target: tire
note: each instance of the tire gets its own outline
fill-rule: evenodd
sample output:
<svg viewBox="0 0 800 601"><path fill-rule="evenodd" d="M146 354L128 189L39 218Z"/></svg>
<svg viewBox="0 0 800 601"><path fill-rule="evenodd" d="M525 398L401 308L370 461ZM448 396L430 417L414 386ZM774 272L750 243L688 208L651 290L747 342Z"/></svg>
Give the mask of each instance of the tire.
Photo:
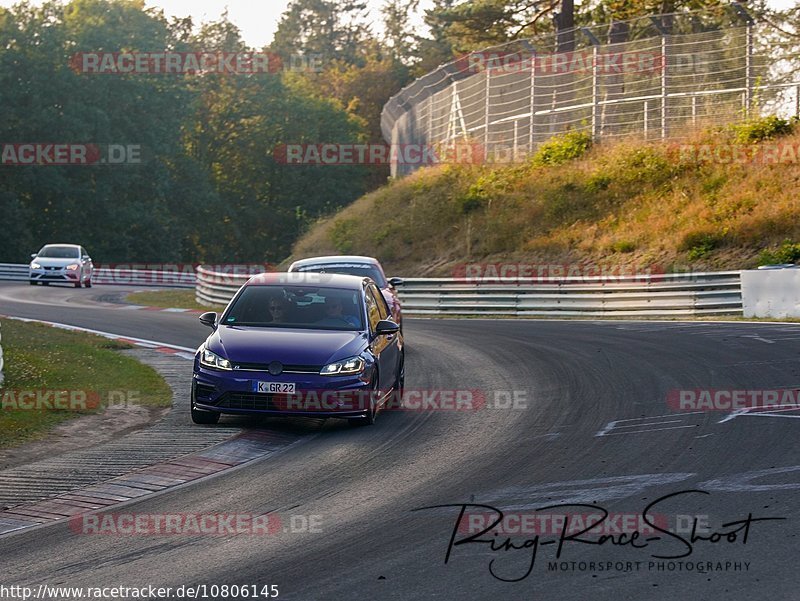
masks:
<svg viewBox="0 0 800 601"><path fill-rule="evenodd" d="M74 287L77 288L81 288L81 284L79 280L78 282L75 282Z"/></svg>
<svg viewBox="0 0 800 601"><path fill-rule="evenodd" d="M405 382L404 357L404 352L401 356L398 372L395 383L395 391L398 397L398 398L402 398Z"/></svg>
<svg viewBox="0 0 800 601"><path fill-rule="evenodd" d="M193 386L191 396L191 402L190 409L192 422L195 424L204 425L214 425L218 423L220 418L220 413L195 409L194 387Z"/></svg>
<svg viewBox="0 0 800 601"><path fill-rule="evenodd" d="M47 282L45 281L41 283L43 284L41 285L45 286L49 286L50 282Z"/></svg>
<svg viewBox="0 0 800 601"><path fill-rule="evenodd" d="M86 288L90 288L92 287L92 283L91 278L90 279L86 281L84 285Z"/></svg>
<svg viewBox="0 0 800 601"><path fill-rule="evenodd" d="M34 280L29 280L29 284L33 286L37 285L36 284L36 281Z"/></svg>
<svg viewBox="0 0 800 601"><path fill-rule="evenodd" d="M355 418L348 421L351 426L370 426L375 424L377 411L376 402L376 393L378 386L378 380L377 373L373 373L373 382L371 387L370 402L370 406L365 417L359 418Z"/></svg>
<svg viewBox="0 0 800 601"><path fill-rule="evenodd" d="M193 407L191 409L191 418L193 423L201 425L214 425L218 423L220 418L220 414L216 412L210 412L198 410Z"/></svg>

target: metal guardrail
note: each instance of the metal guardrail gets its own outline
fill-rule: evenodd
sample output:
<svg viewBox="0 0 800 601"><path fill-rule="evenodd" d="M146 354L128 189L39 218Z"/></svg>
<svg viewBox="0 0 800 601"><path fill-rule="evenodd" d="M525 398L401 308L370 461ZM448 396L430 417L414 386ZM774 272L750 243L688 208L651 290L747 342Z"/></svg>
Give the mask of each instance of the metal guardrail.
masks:
<svg viewBox="0 0 800 601"><path fill-rule="evenodd" d="M250 279L251 275L239 274L228 274L216 272L199 266L196 271L196 299L198 303L210 306L221 305L226 305L242 285Z"/></svg>
<svg viewBox="0 0 800 601"><path fill-rule="evenodd" d="M0 280L22 281L28 279L28 270L29 268L27 264L10 264L0 263Z"/></svg>
<svg viewBox="0 0 800 601"><path fill-rule="evenodd" d="M95 268L92 279L94 284L128 285L167 288L194 288L196 284L196 278L194 274L184 272L114 268ZM28 264L14 264L0 263L0 281L28 281Z"/></svg>
<svg viewBox="0 0 800 601"><path fill-rule="evenodd" d="M551 279L544 283L529 279L478 282L449 278L408 278L398 290L406 315L518 316L595 316L599 317L662 316L689 316L741 314L742 306L740 271L636 276ZM196 299L199 303L211 306L225 305L250 276L217 273L200 267L197 271Z"/></svg>

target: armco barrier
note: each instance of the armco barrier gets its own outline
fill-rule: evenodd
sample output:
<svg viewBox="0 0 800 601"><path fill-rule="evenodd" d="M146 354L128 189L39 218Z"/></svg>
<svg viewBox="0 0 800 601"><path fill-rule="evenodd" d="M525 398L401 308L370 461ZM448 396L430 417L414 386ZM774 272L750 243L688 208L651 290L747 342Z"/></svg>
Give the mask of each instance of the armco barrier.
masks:
<svg viewBox="0 0 800 601"><path fill-rule="evenodd" d="M96 268L92 278L94 284L126 285L167 288L194 288L196 283L195 274L177 271L164 271L120 268ZM0 280L11 281L28 281L28 264L0 264Z"/></svg>
<svg viewBox="0 0 800 601"><path fill-rule="evenodd" d="M472 283L450 278L408 278L399 289L404 314L411 315L526 316L595 316L599 317L662 316L689 316L742 314L740 271L660 275L652 276L624 276L612 278L563 278L553 283L542 283L525 280L496 283ZM200 267L197 271L196 300L210 306L226 304L248 277L217 273Z"/></svg>

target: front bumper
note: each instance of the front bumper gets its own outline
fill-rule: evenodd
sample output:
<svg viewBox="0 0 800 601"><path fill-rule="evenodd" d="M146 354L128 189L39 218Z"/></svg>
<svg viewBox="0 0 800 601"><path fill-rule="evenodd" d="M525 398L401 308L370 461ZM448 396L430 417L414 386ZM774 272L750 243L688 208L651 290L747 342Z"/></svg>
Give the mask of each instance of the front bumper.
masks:
<svg viewBox="0 0 800 601"><path fill-rule="evenodd" d="M321 376L315 373L285 373L275 377L265 371L225 371L206 368L195 358L192 386L192 402L196 409L227 414L240 414L288 416L355 418L366 416L369 410L369 383L357 376ZM260 393L255 390L258 382L294 383L296 392L292 394Z"/></svg>
<svg viewBox="0 0 800 601"><path fill-rule="evenodd" d="M68 270L64 268L56 267L52 268L29 269L29 279L32 281L54 281L69 282L71 283L78 282L81 274L81 270Z"/></svg>

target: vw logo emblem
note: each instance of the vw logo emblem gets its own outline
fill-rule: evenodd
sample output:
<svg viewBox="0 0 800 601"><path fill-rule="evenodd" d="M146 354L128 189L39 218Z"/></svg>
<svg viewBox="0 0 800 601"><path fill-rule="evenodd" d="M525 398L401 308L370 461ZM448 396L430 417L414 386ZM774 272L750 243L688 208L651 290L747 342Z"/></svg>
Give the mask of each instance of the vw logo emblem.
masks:
<svg viewBox="0 0 800 601"><path fill-rule="evenodd" d="M274 361L268 364L268 370L270 374L276 376L281 374L283 370L283 366L281 362L277 361Z"/></svg>

